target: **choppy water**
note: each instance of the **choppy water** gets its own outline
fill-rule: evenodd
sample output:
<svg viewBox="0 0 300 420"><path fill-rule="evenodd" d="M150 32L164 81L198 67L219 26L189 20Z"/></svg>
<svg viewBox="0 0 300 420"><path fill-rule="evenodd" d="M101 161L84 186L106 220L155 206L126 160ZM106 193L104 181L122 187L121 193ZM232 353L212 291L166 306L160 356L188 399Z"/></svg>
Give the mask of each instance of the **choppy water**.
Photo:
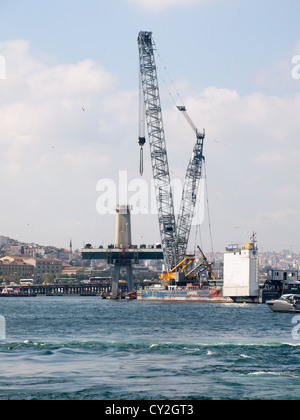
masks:
<svg viewBox="0 0 300 420"><path fill-rule="evenodd" d="M149 400L250 399L300 399L300 332L298 337L296 319L290 314L273 313L266 305L222 304L191 302L150 302L101 300L95 297L38 297L34 298L0 298L0 314L6 318L6 339L0 341L0 399L58 399Z"/></svg>

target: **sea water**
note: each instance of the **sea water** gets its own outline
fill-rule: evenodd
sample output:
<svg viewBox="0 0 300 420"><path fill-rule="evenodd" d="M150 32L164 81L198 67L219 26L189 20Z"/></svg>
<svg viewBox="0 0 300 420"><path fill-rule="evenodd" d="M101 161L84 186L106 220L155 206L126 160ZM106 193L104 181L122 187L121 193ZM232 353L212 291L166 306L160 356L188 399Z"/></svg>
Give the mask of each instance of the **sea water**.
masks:
<svg viewBox="0 0 300 420"><path fill-rule="evenodd" d="M300 399L300 331L298 336L299 316L283 313L273 313L266 305L248 304L227 304L192 302L143 302L135 300L102 300L96 297L51 297L17 298L0 298L0 314L5 320L5 339L0 340L0 400L30 399L139 400L257 399Z"/></svg>

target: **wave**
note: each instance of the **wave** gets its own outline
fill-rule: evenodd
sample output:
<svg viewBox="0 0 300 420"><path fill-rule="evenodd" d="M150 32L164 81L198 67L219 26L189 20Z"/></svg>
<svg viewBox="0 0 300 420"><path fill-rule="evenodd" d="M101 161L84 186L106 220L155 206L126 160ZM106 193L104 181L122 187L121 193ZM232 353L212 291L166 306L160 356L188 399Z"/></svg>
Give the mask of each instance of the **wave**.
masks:
<svg viewBox="0 0 300 420"><path fill-rule="evenodd" d="M90 340L86 341L74 340L63 342L47 342L35 340L25 340L13 342L0 341L0 352L7 351L16 351L24 349L30 349L55 351L59 350L88 351L109 350L130 351L158 352L167 350L171 351L196 352L205 350L206 354L213 356L219 350L224 350L259 349L265 348L272 349L279 349L299 347L300 343L276 342L248 343L230 343L226 342L214 343L189 343L161 342L155 343L139 341L140 342L130 341L96 341ZM240 353L242 357L247 357L242 353Z"/></svg>
<svg viewBox="0 0 300 420"><path fill-rule="evenodd" d="M300 375L285 371L265 371L261 370L261 371L250 372L245 374L245 376L271 376L286 377L295 378L299 378L299 376Z"/></svg>

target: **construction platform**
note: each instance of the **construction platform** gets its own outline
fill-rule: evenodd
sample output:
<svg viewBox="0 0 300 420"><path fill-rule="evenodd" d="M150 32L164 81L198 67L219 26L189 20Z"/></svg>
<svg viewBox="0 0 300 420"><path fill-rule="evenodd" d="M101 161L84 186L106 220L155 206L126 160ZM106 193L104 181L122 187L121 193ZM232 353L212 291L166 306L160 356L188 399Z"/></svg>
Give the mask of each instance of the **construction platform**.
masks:
<svg viewBox="0 0 300 420"><path fill-rule="evenodd" d="M125 249L117 248L86 248L81 251L82 257L85 260L105 260L109 264L121 263L125 263L139 264L139 260L163 260L164 256L163 255L162 249L150 248L129 248Z"/></svg>

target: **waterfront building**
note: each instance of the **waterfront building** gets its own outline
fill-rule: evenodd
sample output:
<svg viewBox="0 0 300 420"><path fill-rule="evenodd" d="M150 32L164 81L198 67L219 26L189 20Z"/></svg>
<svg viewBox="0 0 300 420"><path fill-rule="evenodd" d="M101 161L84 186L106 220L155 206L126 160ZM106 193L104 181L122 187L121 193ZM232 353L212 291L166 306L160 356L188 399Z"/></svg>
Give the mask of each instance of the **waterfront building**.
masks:
<svg viewBox="0 0 300 420"><path fill-rule="evenodd" d="M0 259L0 274L3 278L7 279L8 278L12 279L16 281L22 278L30 278L34 273L35 269L33 265L25 261L20 257L12 257L8 256Z"/></svg>
<svg viewBox="0 0 300 420"><path fill-rule="evenodd" d="M44 274L60 274L62 271L62 261L55 259L51 259L31 258L15 256L7 256L0 258L0 268L2 277L11 277L18 281L21 278L33 277L36 283L41 282Z"/></svg>
<svg viewBox="0 0 300 420"><path fill-rule="evenodd" d="M25 259L28 263L33 265L35 269L34 272L34 278L36 283L42 281L42 276L45 274L55 274L53 275L60 274L62 271L62 261L61 261L57 259L51 259L31 258Z"/></svg>

